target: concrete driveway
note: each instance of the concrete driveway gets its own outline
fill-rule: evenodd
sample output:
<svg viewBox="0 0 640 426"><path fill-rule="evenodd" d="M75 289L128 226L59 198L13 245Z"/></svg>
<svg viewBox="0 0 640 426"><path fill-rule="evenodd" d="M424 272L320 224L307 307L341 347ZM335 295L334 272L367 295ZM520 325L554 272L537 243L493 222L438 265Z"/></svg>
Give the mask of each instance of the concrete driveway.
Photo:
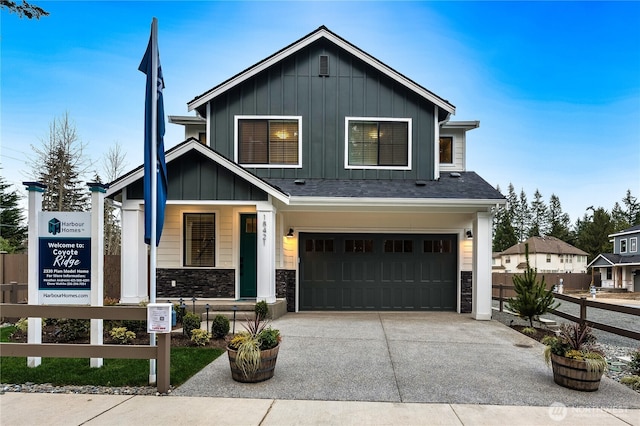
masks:
<svg viewBox="0 0 640 426"><path fill-rule="evenodd" d="M577 407L608 408L640 408L640 394L604 376L599 391L591 393L574 391L560 387L553 382L551 369L544 363L542 354L544 346L495 321L477 321L465 314L431 312L419 313L376 313L290 313L273 322L273 327L280 329L283 339L274 377L268 381L256 384L243 384L232 381L226 354L220 357L172 393L178 396L200 396L302 400L408 402L463 404L549 406L554 403Z"/></svg>

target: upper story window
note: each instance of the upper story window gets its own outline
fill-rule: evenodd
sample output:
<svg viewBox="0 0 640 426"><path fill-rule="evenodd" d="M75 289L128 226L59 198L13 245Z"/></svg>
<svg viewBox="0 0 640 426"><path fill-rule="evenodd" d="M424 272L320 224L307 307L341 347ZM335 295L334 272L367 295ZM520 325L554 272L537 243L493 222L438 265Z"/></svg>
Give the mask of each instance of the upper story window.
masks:
<svg viewBox="0 0 640 426"><path fill-rule="evenodd" d="M627 251L627 240L625 239L621 239L620 242L620 253L626 253Z"/></svg>
<svg viewBox="0 0 640 426"><path fill-rule="evenodd" d="M236 161L244 166L263 167L301 167L301 117L279 116L236 116L235 130L236 144Z"/></svg>
<svg viewBox="0 0 640 426"><path fill-rule="evenodd" d="M633 237L629 239L630 245L629 252L634 253L638 251L637 244L637 237Z"/></svg>
<svg viewBox="0 0 640 426"><path fill-rule="evenodd" d="M411 119L347 117L345 133L346 137L345 158L345 168L384 168L409 170L411 158Z"/></svg>
<svg viewBox="0 0 640 426"><path fill-rule="evenodd" d="M453 137L449 136L442 136L439 141L439 145L440 155L439 162L442 164L453 164Z"/></svg>
<svg viewBox="0 0 640 426"><path fill-rule="evenodd" d="M546 257L546 263L551 263L551 254L547 254Z"/></svg>
<svg viewBox="0 0 640 426"><path fill-rule="evenodd" d="M184 266L191 267L211 267L215 266L215 213L184 213L183 218L183 242Z"/></svg>

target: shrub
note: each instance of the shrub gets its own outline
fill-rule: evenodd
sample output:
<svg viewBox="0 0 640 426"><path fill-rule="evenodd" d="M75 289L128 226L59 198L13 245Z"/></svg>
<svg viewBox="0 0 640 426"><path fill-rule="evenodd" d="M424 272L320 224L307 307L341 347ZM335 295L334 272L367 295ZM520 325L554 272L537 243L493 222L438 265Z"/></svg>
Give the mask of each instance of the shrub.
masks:
<svg viewBox="0 0 640 426"><path fill-rule="evenodd" d="M261 301L256 303L254 310L255 310L255 313L259 320L265 320L267 317L269 309L267 302L263 300Z"/></svg>
<svg viewBox="0 0 640 426"><path fill-rule="evenodd" d="M531 336L535 335L537 331L535 328L531 327L526 327L521 330L521 331L523 334Z"/></svg>
<svg viewBox="0 0 640 426"><path fill-rule="evenodd" d="M634 375L639 375L640 377L640 347L639 349L632 353L631 356L631 360L629 364L629 367L631 371Z"/></svg>
<svg viewBox="0 0 640 426"><path fill-rule="evenodd" d="M56 335L60 341L72 341L87 337L90 329L90 320L82 319L60 319L58 322L59 329L56 331Z"/></svg>
<svg viewBox="0 0 640 426"><path fill-rule="evenodd" d="M211 336L212 335L205 330L201 329L197 328L199 329L193 329L191 332L191 341L197 345L198 346L204 346L208 343L209 343Z"/></svg>
<svg viewBox="0 0 640 426"><path fill-rule="evenodd" d="M147 325L145 320L122 320L122 326L135 333L146 333L147 331Z"/></svg>
<svg viewBox="0 0 640 426"><path fill-rule="evenodd" d="M125 327L114 327L110 332L111 337L119 343L122 344L126 344L130 342L136 338L136 334L134 332L130 331Z"/></svg>
<svg viewBox="0 0 640 426"><path fill-rule="evenodd" d="M119 302L119 300L117 298L105 297L103 303L104 306L114 306L118 304Z"/></svg>
<svg viewBox="0 0 640 426"><path fill-rule="evenodd" d="M527 321L533 329L533 320L552 309L556 309L561 303L555 302L552 290L547 290L544 275L540 281L537 278L537 271L529 266L529 253L528 244L525 244L525 248L526 268L522 276L514 275L513 278L514 289L516 293L516 298L509 298L507 305L507 309L511 310Z"/></svg>
<svg viewBox="0 0 640 426"><path fill-rule="evenodd" d="M22 331L20 332L26 333L28 330L28 319L26 318L20 318L16 323L15 325L17 330Z"/></svg>
<svg viewBox="0 0 640 426"><path fill-rule="evenodd" d="M200 329L201 325L201 320L199 316L193 313L185 313L183 320L183 329L187 336L191 339L192 331L196 329Z"/></svg>
<svg viewBox="0 0 640 426"><path fill-rule="evenodd" d="M547 346L544 353L545 361L549 364L551 360L551 354L587 362L588 371L605 371L607 368L607 363L603 352L596 344L596 339L592 332L592 328L585 324L573 323L575 324L563 324L557 337L547 336L540 341Z"/></svg>
<svg viewBox="0 0 640 426"><path fill-rule="evenodd" d="M213 319L212 326L211 330L214 337L219 338L223 338L228 334L230 329L230 325L229 321L225 316L218 314Z"/></svg>
<svg viewBox="0 0 640 426"><path fill-rule="evenodd" d="M634 375L632 376L627 376L620 379L620 382L624 384L629 385L632 389L636 390L640 390L640 376L638 375Z"/></svg>

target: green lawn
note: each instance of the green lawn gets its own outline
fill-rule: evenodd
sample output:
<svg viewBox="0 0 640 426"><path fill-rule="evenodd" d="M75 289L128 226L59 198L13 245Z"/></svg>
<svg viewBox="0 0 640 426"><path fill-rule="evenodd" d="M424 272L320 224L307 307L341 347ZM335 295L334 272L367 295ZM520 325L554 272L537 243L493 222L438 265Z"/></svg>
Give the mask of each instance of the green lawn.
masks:
<svg viewBox="0 0 640 426"><path fill-rule="evenodd" d="M27 368L26 357L0 357L0 382L19 384L28 382L37 383L50 383L57 386L68 385L125 386L148 386L149 370L149 361L136 359L105 359L103 367L99 368L90 368L88 359L62 358L42 358L42 364L35 368ZM183 347L171 348L170 384L177 387L203 368L222 354L225 350L213 348ZM0 329L0 340L6 342L13 331L13 327L5 327Z"/></svg>

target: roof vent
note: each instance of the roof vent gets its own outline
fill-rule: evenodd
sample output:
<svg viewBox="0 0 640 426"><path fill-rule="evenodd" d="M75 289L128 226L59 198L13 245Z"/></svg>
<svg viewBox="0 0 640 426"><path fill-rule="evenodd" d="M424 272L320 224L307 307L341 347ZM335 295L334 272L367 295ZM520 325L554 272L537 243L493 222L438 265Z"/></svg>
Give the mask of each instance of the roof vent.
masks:
<svg viewBox="0 0 640 426"><path fill-rule="evenodd" d="M425 186L427 182L424 180L416 180L415 183L416 186Z"/></svg>
<svg viewBox="0 0 640 426"><path fill-rule="evenodd" d="M319 76L329 76L329 56L327 55L320 55L319 60Z"/></svg>
<svg viewBox="0 0 640 426"><path fill-rule="evenodd" d="M462 175L458 172L452 172L448 175L450 175L450 177L455 178L460 178L461 176Z"/></svg>
<svg viewBox="0 0 640 426"><path fill-rule="evenodd" d="M294 182L296 185L304 185L306 183L304 179L298 179L294 180Z"/></svg>

